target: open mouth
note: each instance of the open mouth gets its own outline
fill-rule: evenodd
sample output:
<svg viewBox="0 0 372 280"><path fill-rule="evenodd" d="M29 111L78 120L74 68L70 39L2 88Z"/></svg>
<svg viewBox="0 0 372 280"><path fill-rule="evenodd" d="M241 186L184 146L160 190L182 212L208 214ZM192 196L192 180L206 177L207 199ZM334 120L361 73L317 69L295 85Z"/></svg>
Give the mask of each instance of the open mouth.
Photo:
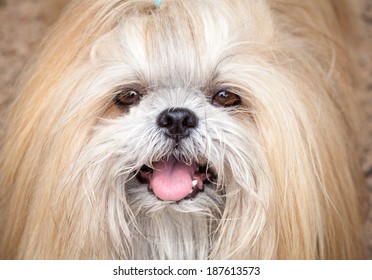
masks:
<svg viewBox="0 0 372 280"><path fill-rule="evenodd" d="M209 169L205 163L201 165L196 163L188 164L176 160L173 158L171 159L152 163L152 168L146 165L143 166L137 174L137 179L142 183L147 183L150 191L159 199L165 201L180 201L186 199L194 199L199 193L204 191L204 184L210 183L216 181L216 177L210 167Z"/></svg>

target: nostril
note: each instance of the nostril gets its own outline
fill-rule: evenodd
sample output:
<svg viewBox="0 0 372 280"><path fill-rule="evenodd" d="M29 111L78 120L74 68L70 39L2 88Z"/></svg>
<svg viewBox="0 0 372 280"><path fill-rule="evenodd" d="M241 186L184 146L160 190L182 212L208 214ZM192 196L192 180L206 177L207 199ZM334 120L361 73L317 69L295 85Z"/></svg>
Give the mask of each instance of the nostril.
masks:
<svg viewBox="0 0 372 280"><path fill-rule="evenodd" d="M195 114L193 113L189 115L186 115L183 120L183 126L190 128L195 128L197 125L197 118Z"/></svg>
<svg viewBox="0 0 372 280"><path fill-rule="evenodd" d="M158 126L162 128L166 128L166 134L171 137L176 139L177 141L189 135L189 129L192 129L198 126L198 119L196 115L190 110L186 108L171 108L163 111L158 115L157 122Z"/></svg>
<svg viewBox="0 0 372 280"><path fill-rule="evenodd" d="M171 116L168 114L161 114L158 119L157 122L160 127L169 127L173 125L173 121Z"/></svg>

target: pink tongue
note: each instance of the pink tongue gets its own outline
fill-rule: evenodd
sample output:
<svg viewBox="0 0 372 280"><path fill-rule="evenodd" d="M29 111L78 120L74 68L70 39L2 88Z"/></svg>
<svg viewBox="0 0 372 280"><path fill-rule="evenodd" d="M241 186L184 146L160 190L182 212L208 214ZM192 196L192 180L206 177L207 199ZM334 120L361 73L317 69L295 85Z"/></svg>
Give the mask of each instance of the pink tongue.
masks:
<svg viewBox="0 0 372 280"><path fill-rule="evenodd" d="M158 198L165 201L177 201L181 200L187 196L192 190L192 182L194 174L197 168L195 165L188 165L184 163L173 160L165 162L157 162L153 164L154 169L152 175L150 179L150 187ZM202 183L198 179L198 188Z"/></svg>

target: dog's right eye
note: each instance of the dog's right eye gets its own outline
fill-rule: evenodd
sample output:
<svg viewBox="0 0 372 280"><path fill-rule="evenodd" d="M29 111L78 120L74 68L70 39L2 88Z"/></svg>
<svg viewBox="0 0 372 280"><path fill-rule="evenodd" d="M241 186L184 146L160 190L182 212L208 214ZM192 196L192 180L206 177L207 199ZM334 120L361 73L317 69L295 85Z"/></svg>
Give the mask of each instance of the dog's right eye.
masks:
<svg viewBox="0 0 372 280"><path fill-rule="evenodd" d="M142 96L139 92L135 90L130 89L128 90L123 90L118 93L115 97L114 100L115 104L119 106L120 107L124 107L124 108L137 104L140 100Z"/></svg>

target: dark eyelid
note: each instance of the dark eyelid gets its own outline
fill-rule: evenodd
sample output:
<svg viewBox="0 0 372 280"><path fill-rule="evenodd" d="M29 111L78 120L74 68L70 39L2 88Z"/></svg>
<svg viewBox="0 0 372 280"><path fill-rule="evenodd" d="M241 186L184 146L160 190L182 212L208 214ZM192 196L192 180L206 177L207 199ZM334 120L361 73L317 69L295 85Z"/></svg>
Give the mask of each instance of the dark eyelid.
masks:
<svg viewBox="0 0 372 280"><path fill-rule="evenodd" d="M140 85L136 84L130 84L126 85L118 86L114 91L114 93L115 95L120 93L123 92L127 92L132 90L138 93L142 96L146 94L147 92L146 88Z"/></svg>

